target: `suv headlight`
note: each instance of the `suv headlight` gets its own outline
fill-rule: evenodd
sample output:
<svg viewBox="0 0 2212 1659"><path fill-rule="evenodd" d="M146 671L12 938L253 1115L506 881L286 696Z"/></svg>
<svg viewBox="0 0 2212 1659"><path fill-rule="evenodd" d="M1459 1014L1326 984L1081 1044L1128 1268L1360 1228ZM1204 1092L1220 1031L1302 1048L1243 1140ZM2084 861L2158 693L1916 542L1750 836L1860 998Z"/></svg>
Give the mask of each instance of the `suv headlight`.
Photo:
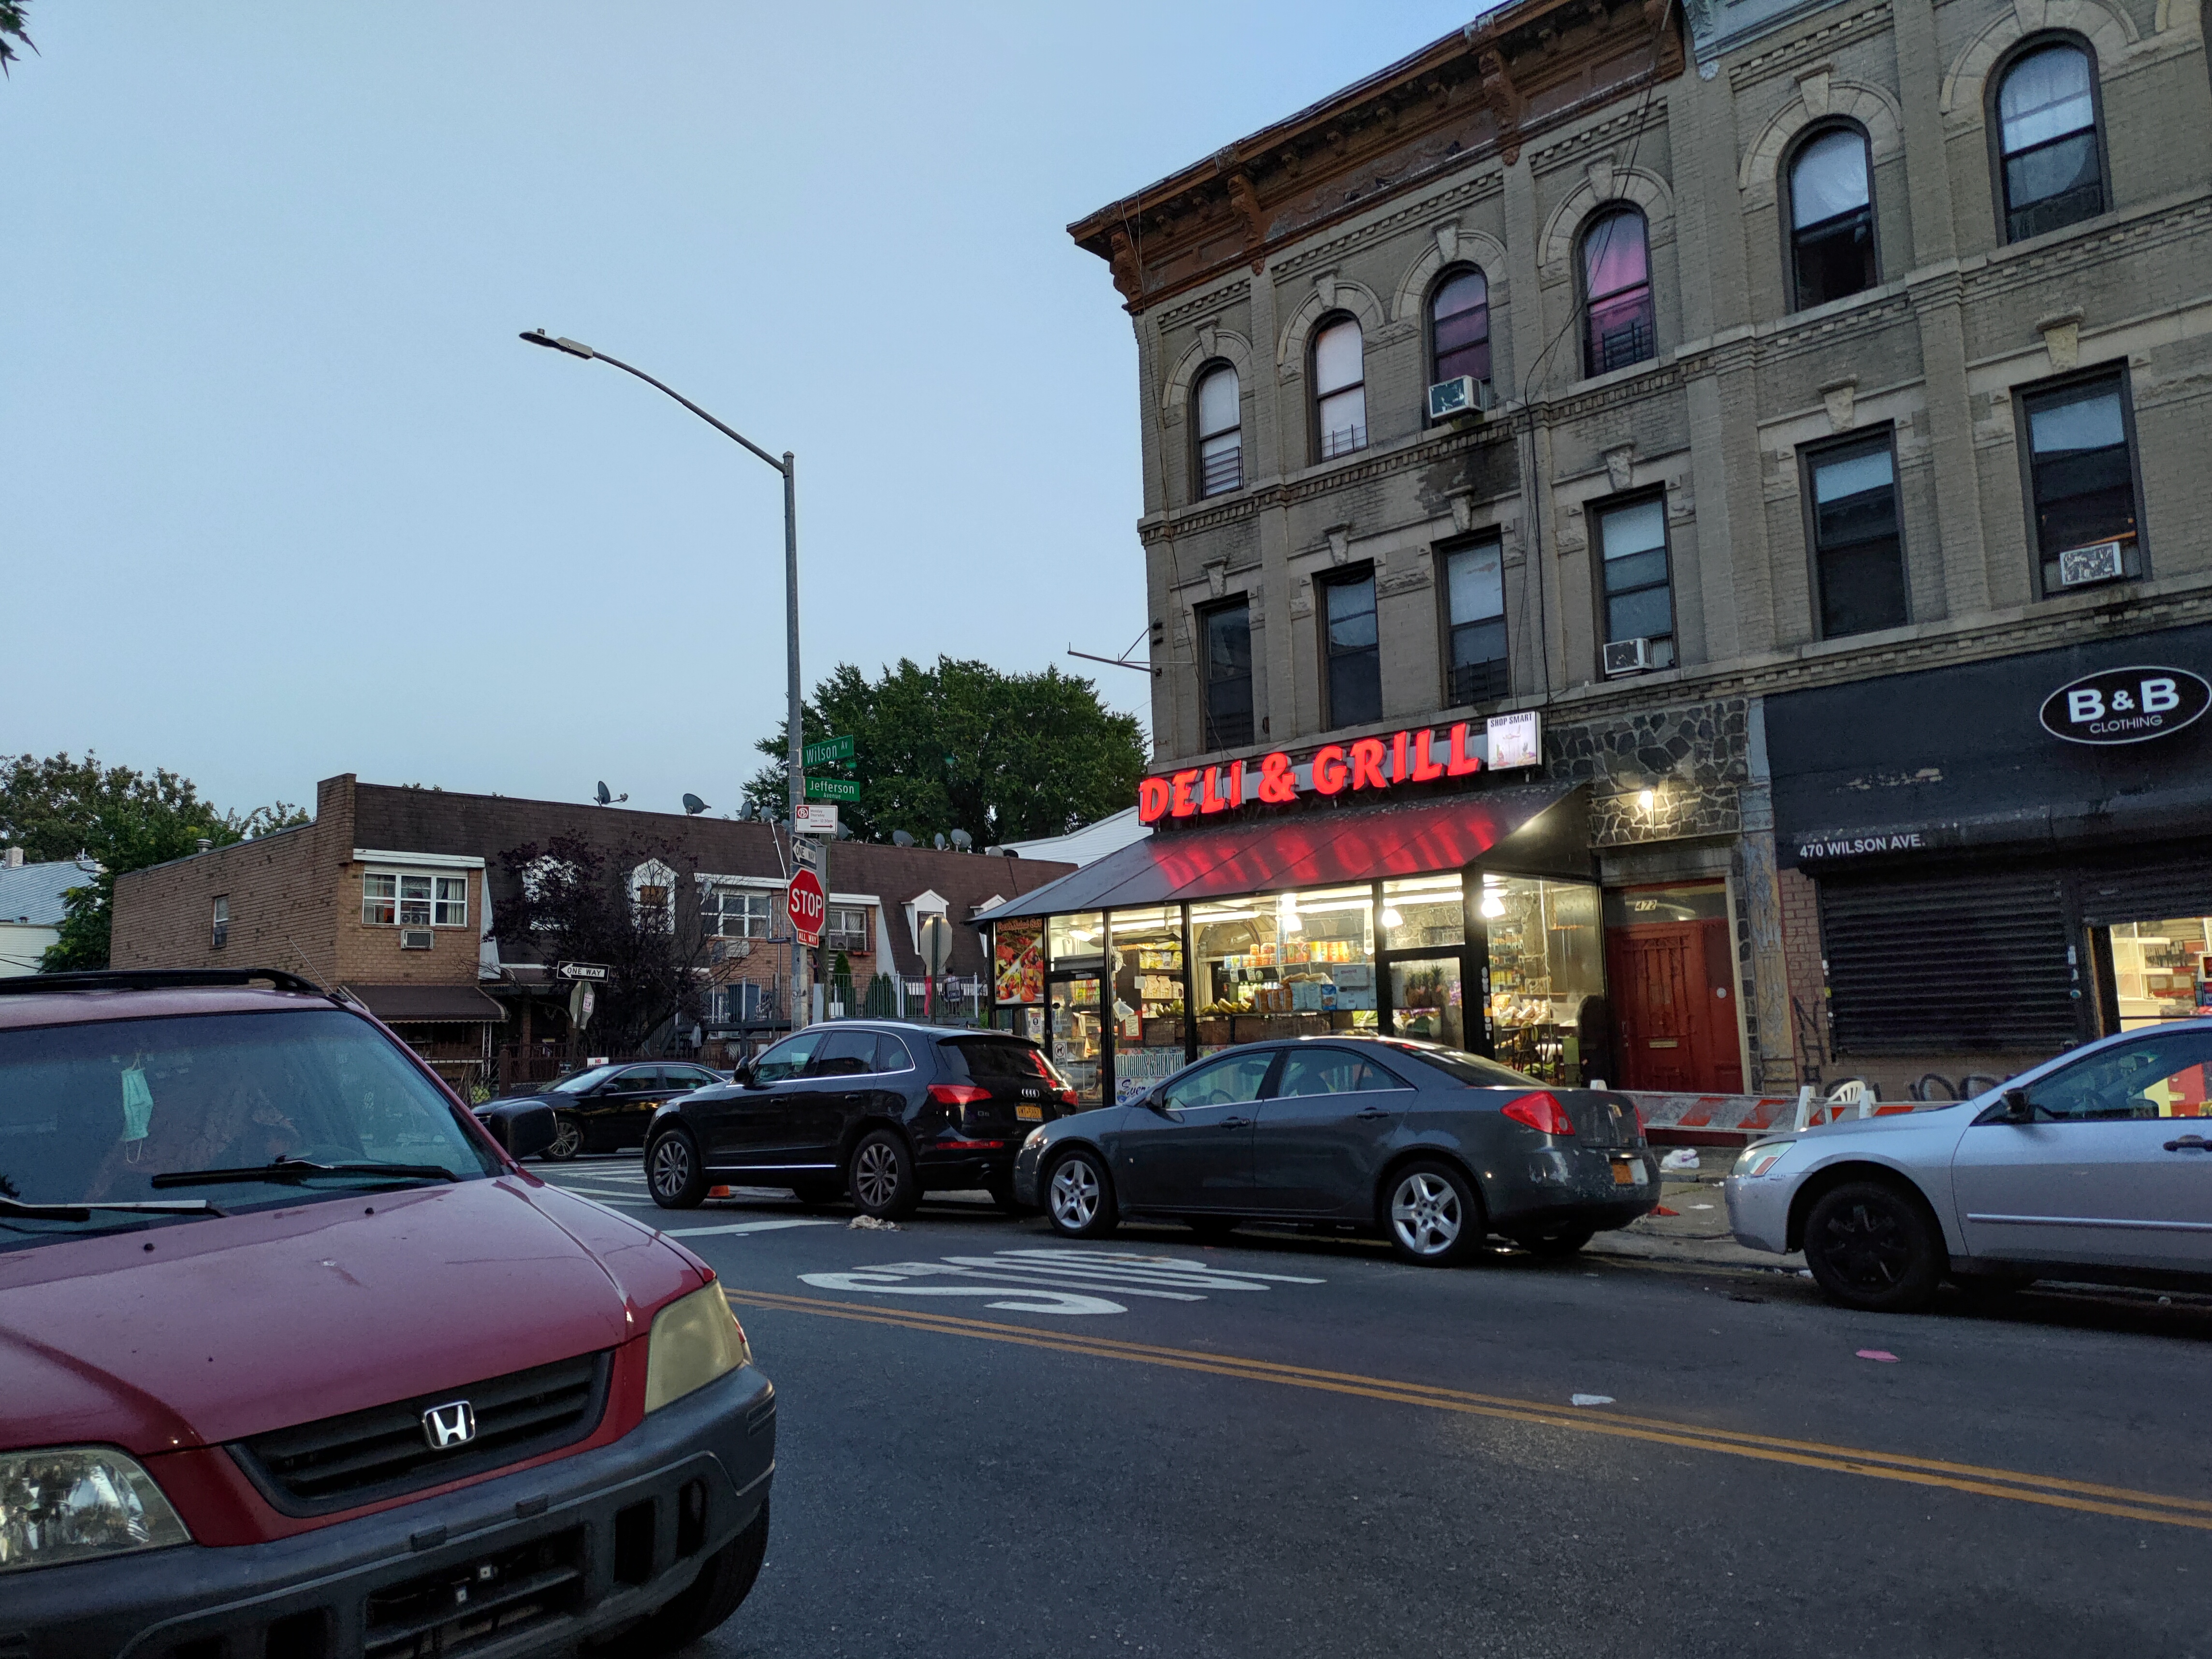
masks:
<svg viewBox="0 0 2212 1659"><path fill-rule="evenodd" d="M76 1562L97 1557L190 1543L190 1533L151 1477L135 1459L112 1448L88 1445L0 1454L0 1572Z"/></svg>
<svg viewBox="0 0 2212 1659"><path fill-rule="evenodd" d="M1740 1179L1764 1176L1795 1145L1790 1139L1758 1144L1747 1149L1739 1158L1732 1171Z"/></svg>
<svg viewBox="0 0 2212 1659"><path fill-rule="evenodd" d="M649 1332L645 1411L649 1413L683 1397L739 1366L752 1363L746 1335L729 1306L722 1286L718 1280L669 1304L654 1316Z"/></svg>

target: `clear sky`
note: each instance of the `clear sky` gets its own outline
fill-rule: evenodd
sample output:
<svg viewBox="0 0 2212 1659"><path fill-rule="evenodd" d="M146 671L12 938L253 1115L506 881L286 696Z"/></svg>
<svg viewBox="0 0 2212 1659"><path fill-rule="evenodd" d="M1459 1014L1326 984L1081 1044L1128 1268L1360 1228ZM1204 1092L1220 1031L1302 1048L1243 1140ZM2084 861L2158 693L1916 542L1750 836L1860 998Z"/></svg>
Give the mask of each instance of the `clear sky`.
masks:
<svg viewBox="0 0 2212 1659"><path fill-rule="evenodd" d="M1114 705L1148 714L1146 680L1062 653L1122 652L1145 628L1133 334L1103 264L1067 240L1066 223L1451 31L1480 1L1140 0L1079 4L321 4L32 0L28 53L0 91L0 751L97 750L107 762L181 770L223 805L309 801L321 775L576 799L602 777L637 805L674 811L686 789L725 810L785 706L780 483L775 472L629 376L520 343L517 331L543 325L638 363L771 450L798 453L804 665L809 686L834 663L955 655L1094 673Z"/></svg>

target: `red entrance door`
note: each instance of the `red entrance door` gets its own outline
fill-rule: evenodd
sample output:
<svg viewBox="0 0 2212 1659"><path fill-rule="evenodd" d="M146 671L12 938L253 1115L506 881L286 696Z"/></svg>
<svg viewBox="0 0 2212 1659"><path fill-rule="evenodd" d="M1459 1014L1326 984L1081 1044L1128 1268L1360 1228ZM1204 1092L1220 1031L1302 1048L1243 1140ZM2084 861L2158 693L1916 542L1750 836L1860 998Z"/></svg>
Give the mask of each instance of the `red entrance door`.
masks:
<svg viewBox="0 0 2212 1659"><path fill-rule="evenodd" d="M1620 1087L1670 1092L1741 1093L1743 1086L1727 922L1714 919L1617 928L1608 934L1608 968L1619 1030Z"/></svg>

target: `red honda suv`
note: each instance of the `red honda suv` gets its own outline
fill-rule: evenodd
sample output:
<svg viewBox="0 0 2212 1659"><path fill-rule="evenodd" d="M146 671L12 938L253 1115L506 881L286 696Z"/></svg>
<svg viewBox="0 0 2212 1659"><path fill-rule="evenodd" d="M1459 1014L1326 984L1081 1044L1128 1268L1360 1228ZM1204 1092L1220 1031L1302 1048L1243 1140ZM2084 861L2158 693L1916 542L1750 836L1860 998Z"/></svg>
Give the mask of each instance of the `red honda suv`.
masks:
<svg viewBox="0 0 2212 1659"><path fill-rule="evenodd" d="M66 975L0 981L0 1655L11 1659L399 1659L403 1656L671 1652L726 1620L751 1589L766 1550L776 1404L711 1268L653 1230L545 1184L515 1163L553 1138L551 1111L526 1103L481 1126L430 1070L355 1001L281 972L221 970Z"/></svg>

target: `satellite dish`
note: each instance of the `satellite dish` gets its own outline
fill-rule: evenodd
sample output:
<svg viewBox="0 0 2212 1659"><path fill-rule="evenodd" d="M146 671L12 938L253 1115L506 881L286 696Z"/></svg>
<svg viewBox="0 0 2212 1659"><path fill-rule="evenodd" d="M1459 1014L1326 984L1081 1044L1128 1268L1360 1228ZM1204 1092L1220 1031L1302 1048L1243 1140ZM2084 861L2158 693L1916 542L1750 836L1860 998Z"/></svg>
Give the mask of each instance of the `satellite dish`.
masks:
<svg viewBox="0 0 2212 1659"><path fill-rule="evenodd" d="M696 794L687 792L682 795L683 806L687 816L696 816L708 811L708 805Z"/></svg>
<svg viewBox="0 0 2212 1659"><path fill-rule="evenodd" d="M912 848L915 845L915 838L910 833L902 830L894 830L892 836L892 842L895 847L904 848Z"/></svg>
<svg viewBox="0 0 2212 1659"><path fill-rule="evenodd" d="M836 838L840 841L850 840L854 835L849 824L841 821L836 830Z"/></svg>
<svg viewBox="0 0 2212 1659"><path fill-rule="evenodd" d="M973 845L973 840L970 833L962 829L957 829L951 833L951 841L954 848L964 852L970 850Z"/></svg>
<svg viewBox="0 0 2212 1659"><path fill-rule="evenodd" d="M755 804L749 799L741 804L736 813L736 819L742 822L752 820L756 814Z"/></svg>
<svg viewBox="0 0 2212 1659"><path fill-rule="evenodd" d="M597 783L595 795L596 804L603 805L611 804L612 798L607 784L602 780Z"/></svg>
<svg viewBox="0 0 2212 1659"><path fill-rule="evenodd" d="M946 850L947 845L946 838L941 831L934 834L933 844L936 850Z"/></svg>

